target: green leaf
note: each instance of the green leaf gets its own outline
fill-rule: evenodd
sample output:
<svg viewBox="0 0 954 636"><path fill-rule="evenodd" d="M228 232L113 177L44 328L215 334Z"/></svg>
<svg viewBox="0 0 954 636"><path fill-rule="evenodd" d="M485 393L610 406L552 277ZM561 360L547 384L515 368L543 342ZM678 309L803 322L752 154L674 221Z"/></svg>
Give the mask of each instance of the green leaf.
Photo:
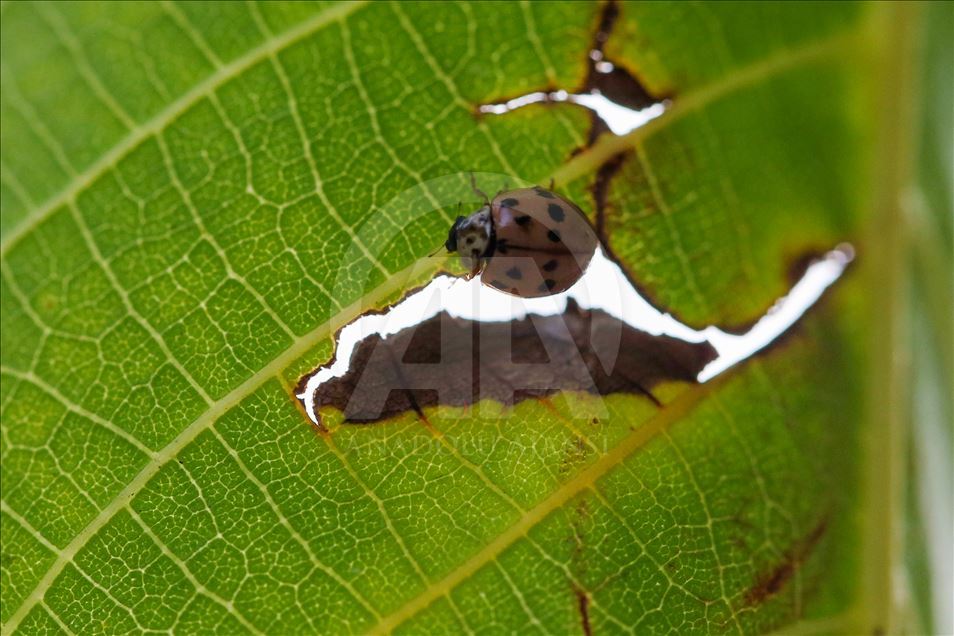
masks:
<svg viewBox="0 0 954 636"><path fill-rule="evenodd" d="M899 27L868 5L623 3L604 52L672 105L665 115L628 135L589 141L590 115L573 104L539 104L498 116L476 115L479 105L539 90L583 87L603 6L583 3L11 3L2 4L2 564L2 633L168 631L225 633L523 631L869 631L883 625L889 567L878 557L891 538L869 528L880 477L873 460L885 444L867 434L871 277L855 270L779 344L707 385L672 382L656 388L662 407L641 396L566 393L505 408L487 401L466 409L441 407L362 427L328 413L331 433L315 432L291 395L296 380L332 355L335 332L367 310L381 308L435 272L413 266L443 241L459 200L471 198L467 171L559 186L588 211L627 274L661 306L695 325L745 326L790 288L792 271L808 256L848 240L873 262L869 187L887 152L870 142L885 125L876 118L878 36ZM593 200L594 184L607 178L606 200ZM615 175L605 167L622 152ZM917 14L897 9L906 25Z"/></svg>
<svg viewBox="0 0 954 636"><path fill-rule="evenodd" d="M946 494L954 477L950 450L954 441L954 415L950 391L954 384L954 230L951 225L954 218L954 157L949 139L954 111L954 83L949 79L954 70L950 46L954 38L954 7L947 4L928 7L921 32L923 69L919 82L923 100L918 113L919 132L916 181L905 211L910 217L912 250L908 267L912 287L908 319L909 334L905 334L913 350L911 368L917 380L912 388L912 420L910 448L905 458L908 475L905 529L906 563L917 610L917 624L923 632L944 633L954 631L954 614L950 611L954 585L948 537L954 520L954 504Z"/></svg>

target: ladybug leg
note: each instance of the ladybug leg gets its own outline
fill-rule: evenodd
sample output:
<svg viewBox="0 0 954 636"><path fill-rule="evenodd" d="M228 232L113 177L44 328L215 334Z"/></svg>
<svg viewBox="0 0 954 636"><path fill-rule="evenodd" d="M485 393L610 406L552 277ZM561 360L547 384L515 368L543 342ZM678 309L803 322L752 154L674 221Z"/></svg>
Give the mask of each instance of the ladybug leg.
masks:
<svg viewBox="0 0 954 636"><path fill-rule="evenodd" d="M476 277L480 274L483 267L481 262L478 261L472 268L467 280L471 280Z"/></svg>
<svg viewBox="0 0 954 636"><path fill-rule="evenodd" d="M470 178L473 191L484 200L485 204L490 205L490 201L487 195L477 187L475 178L473 173L471 171Z"/></svg>
<svg viewBox="0 0 954 636"><path fill-rule="evenodd" d="M479 257L475 253L467 259L462 259L464 265L470 267L470 271L463 275L464 280L469 281L480 275L485 265L484 260Z"/></svg>
<svg viewBox="0 0 954 636"><path fill-rule="evenodd" d="M552 192L554 188L554 179L552 176L549 183L549 187L548 189Z"/></svg>

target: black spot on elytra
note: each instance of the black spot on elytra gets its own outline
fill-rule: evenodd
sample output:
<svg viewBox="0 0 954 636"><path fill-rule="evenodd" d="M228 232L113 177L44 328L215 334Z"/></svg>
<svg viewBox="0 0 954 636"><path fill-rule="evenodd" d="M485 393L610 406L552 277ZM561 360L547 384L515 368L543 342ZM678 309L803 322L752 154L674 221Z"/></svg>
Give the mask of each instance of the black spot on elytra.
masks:
<svg viewBox="0 0 954 636"><path fill-rule="evenodd" d="M542 292L545 291L551 291L556 285L556 281L552 279L546 279L537 289Z"/></svg>
<svg viewBox="0 0 954 636"><path fill-rule="evenodd" d="M519 295L519 292L517 288L513 287L510 289L510 293L515 295Z"/></svg>
<svg viewBox="0 0 954 636"><path fill-rule="evenodd" d="M523 227L529 224L532 220L529 215L522 215L515 218L515 222L520 226Z"/></svg>
<svg viewBox="0 0 954 636"><path fill-rule="evenodd" d="M543 271L550 272L554 271L558 267L558 262L556 259L552 259L545 263L542 267Z"/></svg>
<svg viewBox="0 0 954 636"><path fill-rule="evenodd" d="M508 198L501 201L500 204L501 207L506 207L513 208L519 204L518 200L514 198Z"/></svg>
<svg viewBox="0 0 954 636"><path fill-rule="evenodd" d="M565 213L563 209L560 205L554 203L550 203L548 207L548 212L551 218L556 222L562 222L565 218Z"/></svg>
<svg viewBox="0 0 954 636"><path fill-rule="evenodd" d="M534 188L536 194L544 198L552 199L556 198L554 194L538 186Z"/></svg>
<svg viewBox="0 0 954 636"><path fill-rule="evenodd" d="M506 273L509 278L517 280L522 279L522 273L520 269L516 266L512 267Z"/></svg>
<svg viewBox="0 0 954 636"><path fill-rule="evenodd" d="M505 284L500 281L495 279L490 282L490 285L496 288L501 290L505 289Z"/></svg>
<svg viewBox="0 0 954 636"><path fill-rule="evenodd" d="M505 255L508 251L507 239L498 238L495 245L495 251Z"/></svg>
<svg viewBox="0 0 954 636"><path fill-rule="evenodd" d="M560 234L555 230L549 230L547 235L550 241L555 242L559 242L561 239Z"/></svg>

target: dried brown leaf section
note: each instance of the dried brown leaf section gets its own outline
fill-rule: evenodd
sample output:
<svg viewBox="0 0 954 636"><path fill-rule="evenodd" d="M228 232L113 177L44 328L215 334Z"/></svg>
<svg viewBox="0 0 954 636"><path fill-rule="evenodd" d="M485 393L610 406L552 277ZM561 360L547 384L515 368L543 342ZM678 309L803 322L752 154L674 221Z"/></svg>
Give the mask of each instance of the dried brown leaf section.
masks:
<svg viewBox="0 0 954 636"><path fill-rule="evenodd" d="M581 391L595 394L628 393L640 394L656 402L650 388L664 380L695 381L696 374L717 355L709 343L692 343L638 331L603 312L584 310L571 301L562 316L530 316L514 322L484 323L455 319L444 313L384 339L374 335L359 344L352 356L348 373L323 383L316 391L316 407L330 407L343 411L348 422L372 422L437 405L467 406L488 398L509 406L527 399L541 398L562 391Z"/></svg>

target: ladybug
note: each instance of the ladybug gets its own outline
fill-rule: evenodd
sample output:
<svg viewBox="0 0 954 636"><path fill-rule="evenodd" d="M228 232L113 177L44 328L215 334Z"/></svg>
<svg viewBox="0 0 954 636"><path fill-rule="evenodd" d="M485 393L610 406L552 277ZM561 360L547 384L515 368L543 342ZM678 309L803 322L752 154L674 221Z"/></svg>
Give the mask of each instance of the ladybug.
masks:
<svg viewBox="0 0 954 636"><path fill-rule="evenodd" d="M485 199L485 205L469 216L458 216L450 230L444 247L450 252L458 252L465 266L471 269L470 278L480 275L482 283L506 293L526 298L541 297L566 291L578 281L587 268L599 242L595 232L583 213L576 205L540 186L502 191L491 200L474 185L474 191Z"/></svg>

